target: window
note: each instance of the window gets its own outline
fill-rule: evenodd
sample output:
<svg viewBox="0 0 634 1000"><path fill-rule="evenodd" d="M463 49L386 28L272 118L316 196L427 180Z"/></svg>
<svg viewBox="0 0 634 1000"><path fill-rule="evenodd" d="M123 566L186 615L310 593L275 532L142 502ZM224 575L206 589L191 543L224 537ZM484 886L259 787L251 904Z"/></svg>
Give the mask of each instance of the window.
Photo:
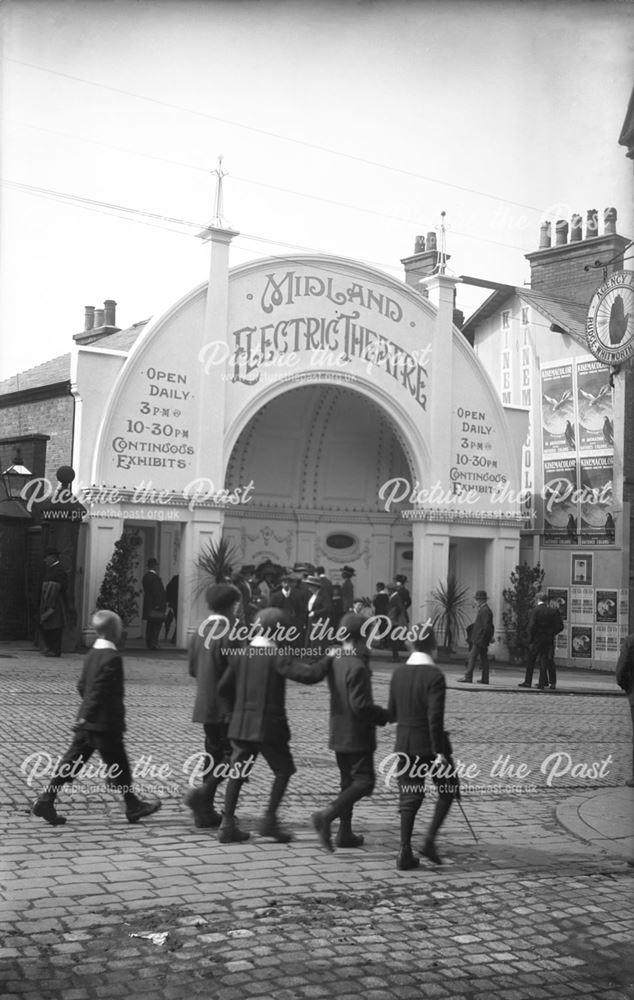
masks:
<svg viewBox="0 0 634 1000"><path fill-rule="evenodd" d="M529 307L521 307L521 322L524 326L528 325L529 321Z"/></svg>
<svg viewBox="0 0 634 1000"><path fill-rule="evenodd" d="M341 550L351 548L355 545L356 540L353 536L343 533L335 533L329 535L326 540L326 544L331 548Z"/></svg>
<svg viewBox="0 0 634 1000"><path fill-rule="evenodd" d="M507 331L510 327L510 311L507 310L502 312L501 316L502 322L502 329Z"/></svg>

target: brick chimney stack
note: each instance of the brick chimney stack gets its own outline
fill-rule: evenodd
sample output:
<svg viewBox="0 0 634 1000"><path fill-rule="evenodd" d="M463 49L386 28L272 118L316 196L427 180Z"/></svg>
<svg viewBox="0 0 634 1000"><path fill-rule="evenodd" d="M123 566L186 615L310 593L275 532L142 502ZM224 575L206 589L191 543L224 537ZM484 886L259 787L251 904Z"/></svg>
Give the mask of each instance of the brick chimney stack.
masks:
<svg viewBox="0 0 634 1000"><path fill-rule="evenodd" d="M608 267L608 274L623 269L622 253L629 240L616 233L616 208L605 208L603 215L603 234L599 235L598 210L592 209L587 211L584 239L582 232L582 216L574 213L570 221L570 240L568 240L569 225L568 220L558 219L555 225L555 244L551 245L550 237L551 223L544 222L540 229L539 249L526 255L531 267L531 290L555 297L571 301L583 306L587 306L598 286L603 282L602 269L593 267L596 261L606 262L616 258Z"/></svg>
<svg viewBox="0 0 634 1000"><path fill-rule="evenodd" d="M421 235L416 237L415 243L414 254L401 260L405 270L405 279L406 283L422 293L422 288L419 283L421 278L428 277L437 271L440 258L437 248L437 233L432 231L427 233L426 237ZM445 260L449 260L449 255L445 255Z"/></svg>
<svg viewBox="0 0 634 1000"><path fill-rule="evenodd" d="M104 308L100 309L90 306L85 306L85 327L81 333L74 335L73 339L80 345L85 346L101 340L120 330L116 325L116 302L110 299L104 301Z"/></svg>

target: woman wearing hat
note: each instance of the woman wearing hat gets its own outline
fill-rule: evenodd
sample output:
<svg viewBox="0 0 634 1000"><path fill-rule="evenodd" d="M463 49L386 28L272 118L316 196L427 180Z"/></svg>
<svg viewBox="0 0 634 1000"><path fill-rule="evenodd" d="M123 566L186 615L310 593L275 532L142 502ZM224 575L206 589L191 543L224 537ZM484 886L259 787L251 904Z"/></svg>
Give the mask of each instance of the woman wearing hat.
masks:
<svg viewBox="0 0 634 1000"><path fill-rule="evenodd" d="M470 652L464 677L459 679L459 683L472 683L475 666L479 658L481 664L481 677L479 683L489 685L489 670L488 647L494 636L494 629L492 612L487 602L488 598L485 590L477 590L475 598L478 608L471 636L472 647Z"/></svg>

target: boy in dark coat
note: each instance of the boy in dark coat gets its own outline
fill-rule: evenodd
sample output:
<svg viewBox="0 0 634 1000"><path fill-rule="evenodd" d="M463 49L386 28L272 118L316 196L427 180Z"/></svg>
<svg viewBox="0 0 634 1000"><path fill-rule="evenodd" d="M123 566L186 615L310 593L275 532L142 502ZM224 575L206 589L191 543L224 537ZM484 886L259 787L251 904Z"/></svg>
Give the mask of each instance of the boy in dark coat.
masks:
<svg viewBox="0 0 634 1000"><path fill-rule="evenodd" d="M115 646L122 634L122 621L114 612L103 610L95 613L91 621L98 637L86 657L77 687L82 700L77 717L73 742L58 767L47 789L39 796L32 809L33 814L42 818L52 825L64 824L67 819L56 812L55 799L59 788L72 781L97 749L109 771L108 784L120 791L124 798L127 820L133 824L157 811L161 806L160 799L152 803L140 800L132 791L132 778L123 739L125 728L123 661Z"/></svg>
<svg viewBox="0 0 634 1000"><path fill-rule="evenodd" d="M305 684L318 683L325 676L328 661L324 659L310 666L298 663L280 654L276 642L270 637L277 627L287 623L279 609L267 608L259 612L254 622L263 630L239 655L232 657L218 690L233 705L228 734L232 745L231 767L233 772L227 784L224 812L217 840L224 844L243 842L249 838L249 833L242 831L236 823L235 812L242 785L250 768L259 754L264 757L274 776L267 809L259 825L259 834L287 844L293 837L278 824L277 812L295 767L289 744L290 734L285 706L286 678Z"/></svg>
<svg viewBox="0 0 634 1000"><path fill-rule="evenodd" d="M217 789L223 778L213 774L215 766L230 761L231 747L227 734L231 710L226 700L218 691L218 684L228 665L227 649L238 646L229 641L227 633L235 619L241 600L241 591L232 584L216 584L207 588L206 599L210 614L201 624L189 644L189 674L197 680L197 690L192 721L204 725L205 751L208 756L208 770L202 785L189 791L185 797L185 803L193 812L195 826L202 828L218 828L223 817L214 809L214 800Z"/></svg>
<svg viewBox="0 0 634 1000"><path fill-rule="evenodd" d="M312 815L312 822L322 846L332 853L331 824L337 817L340 823L335 846L343 848L359 848L364 842L363 836L354 834L351 828L353 805L362 798L371 795L375 784L375 776L373 755L376 747L375 726L387 723L387 711L373 702L369 653L363 642L361 631L366 619L354 614L347 614L341 619L340 628L345 628L347 633L342 648L333 655L325 658L330 695L330 749L334 750L340 774L341 794L325 809Z"/></svg>
<svg viewBox="0 0 634 1000"><path fill-rule="evenodd" d="M435 665L433 657L437 647L433 629L428 625L420 625L416 627L418 638L411 644L412 652L406 663L397 667L392 675L388 708L389 721L397 724L395 752L399 754L399 807L401 827L401 840L397 863L398 870L409 870L419 867L419 858L414 855L411 848L411 839L416 816L422 804L425 792L425 774L433 766L442 769L440 778L432 770L431 775L438 792L438 798L421 853L435 864L442 864L435 848L435 837L459 791L459 784L449 760L450 750L447 735L444 730L444 716L446 685L444 675ZM410 773L413 767L416 775Z"/></svg>

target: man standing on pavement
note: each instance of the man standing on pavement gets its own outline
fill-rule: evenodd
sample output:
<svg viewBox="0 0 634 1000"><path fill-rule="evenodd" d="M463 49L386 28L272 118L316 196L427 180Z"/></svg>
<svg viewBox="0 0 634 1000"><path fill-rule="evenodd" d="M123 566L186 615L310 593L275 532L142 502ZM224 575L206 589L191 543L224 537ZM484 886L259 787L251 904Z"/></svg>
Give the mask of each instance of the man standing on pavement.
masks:
<svg viewBox="0 0 634 1000"><path fill-rule="evenodd" d="M42 586L40 608L40 627L47 649L45 656L50 657L60 657L62 649L62 639L64 626L66 622L68 606L67 600L68 578L60 563L59 552L54 549L49 549L45 557L45 571Z"/></svg>
<svg viewBox="0 0 634 1000"><path fill-rule="evenodd" d="M535 663L539 662L539 675L538 688L543 690L546 686L548 680L550 691L556 690L556 669L553 652L555 636L563 631L564 625L559 609L548 604L546 593L540 592L536 598L536 607L530 612L527 635L529 652L524 681L517 686L530 689L532 683L532 679Z"/></svg>
<svg viewBox="0 0 634 1000"><path fill-rule="evenodd" d="M280 626L285 627L285 615L278 608L266 608L259 612L253 624L260 626L261 634L253 638L248 646L232 657L218 688L220 695L226 699L231 709L231 720L228 731L232 747L230 775L226 790L224 811L218 835L219 843L241 843L249 838L249 833L240 829L234 816L242 785L247 778L246 772L261 753L274 775L266 811L259 824L258 833L282 843L292 841L292 834L279 825L277 813L288 784L296 769L290 749L290 733L285 706L286 678L305 684L315 684L322 680L327 670L327 660L323 659L312 665L298 663L288 656L280 654L276 641L272 637Z"/></svg>
<svg viewBox="0 0 634 1000"><path fill-rule="evenodd" d="M632 770L632 778L626 781L626 786L634 789L634 634L630 634L624 641L616 668L616 683L627 693L631 711L633 731Z"/></svg>
<svg viewBox="0 0 634 1000"><path fill-rule="evenodd" d="M418 638L409 645L412 650L407 662L395 668L391 681L388 708L388 721L397 724L395 750L399 757L399 767L402 771L399 778L400 846L397 862L397 870L410 870L419 867L419 858L412 853L411 842L415 819L425 797L425 775L431 775L438 793L435 810L420 853L437 865L442 863L435 847L435 838L459 790L458 778L449 759L451 752L448 737L444 729L444 717L446 686L444 675L435 665L434 657L437 647L434 631L429 623L414 626Z"/></svg>
<svg viewBox="0 0 634 1000"><path fill-rule="evenodd" d="M152 650L158 649L160 630L165 618L167 600L164 586L158 572L158 560L150 558L147 564L147 571L142 578L143 596L142 619L146 621L146 648Z"/></svg>
<svg viewBox="0 0 634 1000"><path fill-rule="evenodd" d="M363 641L361 629L367 620L355 614L343 615L340 626L345 635L342 648L326 658L328 684L330 691L330 749L334 750L340 774L340 795L325 809L312 815L312 821L322 846L332 853L331 824L339 818L339 828L335 844L341 848L356 848L362 846L364 837L353 833L351 825L354 804L362 798L371 795L375 786L374 753L376 746L375 726L387 723L387 711L373 702L369 653Z"/></svg>
<svg viewBox="0 0 634 1000"><path fill-rule="evenodd" d="M479 659L481 666L481 676L478 683L489 685L489 670L488 647L494 636L494 628L492 612L487 602L488 598L485 590L477 590L475 596L475 600L478 608L471 636L472 645L467 664L465 675L459 679L459 683L472 683L475 666Z"/></svg>

